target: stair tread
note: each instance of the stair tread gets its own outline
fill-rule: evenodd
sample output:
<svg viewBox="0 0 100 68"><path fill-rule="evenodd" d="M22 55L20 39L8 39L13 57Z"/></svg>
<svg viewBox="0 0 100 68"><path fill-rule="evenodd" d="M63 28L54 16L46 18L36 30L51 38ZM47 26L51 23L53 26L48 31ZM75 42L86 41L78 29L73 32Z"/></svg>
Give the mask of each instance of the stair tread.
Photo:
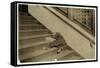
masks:
<svg viewBox="0 0 100 68"><path fill-rule="evenodd" d="M74 52L75 51L67 50L68 49L61 51L61 53L55 55L55 54L51 56L51 58L49 55L48 58L50 57L51 60L52 59L58 59L66 55L70 55L69 54Z"/></svg>
<svg viewBox="0 0 100 68"><path fill-rule="evenodd" d="M28 39L33 38L44 37L51 36L51 34L42 34L44 35L39 35L31 36L19 37L20 40Z"/></svg>
<svg viewBox="0 0 100 68"><path fill-rule="evenodd" d="M48 29L36 29L34 30L19 30L19 32L29 32L40 31L48 31Z"/></svg>
<svg viewBox="0 0 100 68"><path fill-rule="evenodd" d="M50 39L52 40L47 40L43 41L45 40L39 42L26 44L20 45L19 49L21 49L31 47L43 44L49 43L54 41L54 39Z"/></svg>
<svg viewBox="0 0 100 68"><path fill-rule="evenodd" d="M83 59L83 58L75 53L72 53L72 54L65 56L59 59L60 60L78 60Z"/></svg>
<svg viewBox="0 0 100 68"><path fill-rule="evenodd" d="M48 50L41 49L34 51L34 50L30 52L25 53L20 55L20 60L24 60L30 58L38 56L45 53L49 53L48 52L56 50L58 48L51 48Z"/></svg>
<svg viewBox="0 0 100 68"><path fill-rule="evenodd" d="M33 61L51 61L58 60L63 57L67 55L69 55L75 51L64 49L66 50L60 51L62 52L58 54L56 53L57 51L50 54L47 54L46 56L46 54L42 56L40 54L39 58L38 56L35 58L33 58ZM32 59L29 60L32 61Z"/></svg>

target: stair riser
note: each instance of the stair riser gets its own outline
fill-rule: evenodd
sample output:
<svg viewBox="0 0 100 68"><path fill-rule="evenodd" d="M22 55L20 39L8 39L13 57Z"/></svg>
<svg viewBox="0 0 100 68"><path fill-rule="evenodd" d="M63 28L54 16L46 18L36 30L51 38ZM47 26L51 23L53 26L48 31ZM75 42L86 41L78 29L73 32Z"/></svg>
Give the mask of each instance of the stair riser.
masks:
<svg viewBox="0 0 100 68"><path fill-rule="evenodd" d="M32 32L50 32L51 33L49 30L45 29L37 29L33 30L19 30L20 33Z"/></svg>
<svg viewBox="0 0 100 68"><path fill-rule="evenodd" d="M30 39L20 40L19 43L20 46L26 44L34 43L39 42L44 40L45 42L45 38L36 38L34 39Z"/></svg>
<svg viewBox="0 0 100 68"><path fill-rule="evenodd" d="M45 34L50 34L50 32L44 31L39 32L41 31L34 32L36 31L32 32L23 32L19 33L19 37L26 36L38 35Z"/></svg>
<svg viewBox="0 0 100 68"><path fill-rule="evenodd" d="M40 49L44 49L44 47L49 47L49 43L45 43L47 44L43 44L39 45L26 48L22 49L19 50L19 54L22 55L26 53L29 53L33 51L33 52Z"/></svg>
<svg viewBox="0 0 100 68"><path fill-rule="evenodd" d="M56 54L57 50L56 48L55 50L51 51L50 52L42 54L38 56L27 59L26 59L21 62L34 62L47 61L54 61L54 59L50 60L49 59L51 58L46 59L47 57L43 57L43 55L46 56L44 55L48 54L52 56L52 54Z"/></svg>
<svg viewBox="0 0 100 68"><path fill-rule="evenodd" d="M42 54L35 57L27 59L22 62L39 62L39 61L55 61L55 59L59 60L60 59L60 57L62 57L65 56L66 52L68 56L70 53L73 53L73 51L71 51L69 52L69 49L66 51L66 47L60 52L60 54L57 54L58 49L57 48L54 50L47 53ZM64 51L65 51L65 52ZM68 53L67 52L68 52Z"/></svg>
<svg viewBox="0 0 100 68"><path fill-rule="evenodd" d="M27 59L35 57L41 55L45 53L49 53L48 52L56 50L57 49L54 49L50 50L52 49L48 50L44 50L43 47L41 47L37 49L36 47L36 50L34 48L32 49L33 48L29 49L28 49L25 51L20 53L19 56L21 57L19 57L21 61L23 61ZM34 51L35 51L38 50L41 50L39 51L34 53ZM47 46L47 45L46 44L46 46Z"/></svg>
<svg viewBox="0 0 100 68"><path fill-rule="evenodd" d="M40 25L40 23L36 21L32 21L28 20L30 21L26 20L19 21L20 23L18 24L36 24Z"/></svg>
<svg viewBox="0 0 100 68"><path fill-rule="evenodd" d="M27 19L22 20L21 18L19 21L21 23L36 23L40 24L41 23L36 20L32 20L34 19L31 20Z"/></svg>
<svg viewBox="0 0 100 68"><path fill-rule="evenodd" d="M30 30L41 29L45 29L45 27L33 26L22 26L24 27L19 27L19 30Z"/></svg>
<svg viewBox="0 0 100 68"><path fill-rule="evenodd" d="M19 19L29 19L27 20L31 19L29 20L34 19L32 16L26 16L22 15L24 16L19 16Z"/></svg>
<svg viewBox="0 0 100 68"><path fill-rule="evenodd" d="M44 26L40 24L36 24L32 23L34 24L30 23L32 24L27 24L23 23L25 24L20 24L19 27L24 27L28 26L32 27L30 26L38 27L42 27Z"/></svg>
<svg viewBox="0 0 100 68"><path fill-rule="evenodd" d="M19 18L19 20L30 20L34 21L33 18Z"/></svg>
<svg viewBox="0 0 100 68"><path fill-rule="evenodd" d="M19 41L20 40L33 39L40 38L51 37L51 34L45 34L41 35L37 35L33 36L35 35L29 36L19 37Z"/></svg>
<svg viewBox="0 0 100 68"><path fill-rule="evenodd" d="M28 26L32 27L30 26L37 27L44 27L44 26L38 23L33 23L35 22L29 23L31 22L27 23L29 22L25 22L23 23L19 23L19 27L24 27Z"/></svg>
<svg viewBox="0 0 100 68"><path fill-rule="evenodd" d="M50 58L54 55L58 55L58 57L59 57L59 54L57 54L58 48L56 50L52 51L49 52L36 57L35 57L38 61L42 59L44 59L44 61L54 61L56 58L58 61L59 58L55 57L52 58L54 59ZM61 54L65 49L64 49L59 53ZM63 53L63 55L64 55L64 54Z"/></svg>

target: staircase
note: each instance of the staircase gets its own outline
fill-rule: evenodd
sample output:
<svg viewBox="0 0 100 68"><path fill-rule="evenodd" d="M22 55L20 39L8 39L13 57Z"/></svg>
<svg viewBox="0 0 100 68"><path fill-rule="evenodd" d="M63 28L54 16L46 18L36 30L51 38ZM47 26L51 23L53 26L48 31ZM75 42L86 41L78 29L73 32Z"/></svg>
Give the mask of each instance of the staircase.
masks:
<svg viewBox="0 0 100 68"><path fill-rule="evenodd" d="M53 34L50 30L43 25L37 20L32 16L29 14L24 12L20 12L19 15L19 50L17 51L19 51L18 55L19 53L19 58L20 62L31 62L46 61L51 61L58 60L56 61L63 60L76 60L83 59L82 57L78 55L75 51L68 46L67 45L65 46L64 47L62 51L58 54L57 55L57 50L59 50L55 47L50 48L52 47L50 47L50 43L54 42L54 40L57 40L51 37Z"/></svg>

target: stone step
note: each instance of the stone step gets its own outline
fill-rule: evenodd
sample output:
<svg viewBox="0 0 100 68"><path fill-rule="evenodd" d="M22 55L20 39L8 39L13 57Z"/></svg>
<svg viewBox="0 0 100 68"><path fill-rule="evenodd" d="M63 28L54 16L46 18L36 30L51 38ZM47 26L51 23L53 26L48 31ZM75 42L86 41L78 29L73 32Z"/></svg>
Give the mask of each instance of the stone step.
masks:
<svg viewBox="0 0 100 68"><path fill-rule="evenodd" d="M57 50L57 48L51 48L47 50L43 49L43 47L39 47L41 48L33 49L35 48L31 49L33 48L29 49L28 50L27 48L25 53L21 53L19 54L19 58L22 62L23 61L27 59L41 55L47 53L51 51Z"/></svg>
<svg viewBox="0 0 100 68"><path fill-rule="evenodd" d="M44 31L38 32L40 31L34 32L36 31L32 32L23 32L19 33L19 37L29 36L36 35L41 35L46 34L50 34L50 32L48 31Z"/></svg>
<svg viewBox="0 0 100 68"><path fill-rule="evenodd" d="M45 44L48 44L54 41L54 39L46 40L46 39L39 42L29 43L23 45L19 45L19 49L27 48L30 47L37 46Z"/></svg>
<svg viewBox="0 0 100 68"><path fill-rule="evenodd" d="M19 27L23 26L21 27L27 26L31 26L42 27L43 25L39 23L31 22L27 23L29 22L25 23L19 23ZM44 25L44 27L45 27L45 26Z"/></svg>
<svg viewBox="0 0 100 68"><path fill-rule="evenodd" d="M31 30L33 29L29 30L28 29L26 30L19 30L19 32L25 32L23 33L30 32L48 32L50 30L46 29L39 29Z"/></svg>
<svg viewBox="0 0 100 68"><path fill-rule="evenodd" d="M29 39L42 37L48 37L52 35L50 34L42 34L44 35L39 35L31 36L19 37L19 40Z"/></svg>
<svg viewBox="0 0 100 68"><path fill-rule="evenodd" d="M38 28L42 29L46 29L45 28L44 26L21 26L20 25L19 30L27 30L27 29L29 30L34 29L32 30L36 29L40 29Z"/></svg>
<svg viewBox="0 0 100 68"><path fill-rule="evenodd" d="M33 25L34 26L44 26L42 24L36 21L37 22L33 21L21 21L19 24L19 26L27 26L25 25L29 26Z"/></svg>
<svg viewBox="0 0 100 68"><path fill-rule="evenodd" d="M19 19L19 22L22 23L40 23L40 22L34 19Z"/></svg>
<svg viewBox="0 0 100 68"><path fill-rule="evenodd" d="M19 19L31 19L29 20L34 19L32 16L23 15L19 15Z"/></svg>
<svg viewBox="0 0 100 68"><path fill-rule="evenodd" d="M59 61L62 60L82 60L83 58L79 55L76 53L74 52L69 55L66 55L63 57L59 59Z"/></svg>
<svg viewBox="0 0 100 68"><path fill-rule="evenodd" d="M36 26L40 25L44 26L39 22L35 21L20 21L19 26L22 25L36 25Z"/></svg>
<svg viewBox="0 0 100 68"><path fill-rule="evenodd" d="M69 55L74 52L74 51L66 49L65 49L62 51L58 54L57 55L57 50L49 52L50 53L47 53L37 56L36 57L25 60L24 62L34 62L47 61L57 61L61 58L67 55Z"/></svg>
<svg viewBox="0 0 100 68"><path fill-rule="evenodd" d="M42 24L38 22L31 21L27 22L29 21L21 21L23 22L19 22L19 26L25 26L23 25L27 26L25 25L30 26L30 25L37 26L44 26Z"/></svg>
<svg viewBox="0 0 100 68"><path fill-rule="evenodd" d="M19 46L28 44L33 43L37 43L43 41L47 40L46 39L42 37L38 37L40 38L34 38L21 40L19 42Z"/></svg>

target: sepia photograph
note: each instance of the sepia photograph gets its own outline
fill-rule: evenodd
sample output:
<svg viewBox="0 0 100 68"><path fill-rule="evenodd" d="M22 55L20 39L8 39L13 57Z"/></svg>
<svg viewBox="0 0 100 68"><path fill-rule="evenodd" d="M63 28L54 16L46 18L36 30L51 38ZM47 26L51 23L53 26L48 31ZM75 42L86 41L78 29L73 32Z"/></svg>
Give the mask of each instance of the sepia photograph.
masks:
<svg viewBox="0 0 100 68"><path fill-rule="evenodd" d="M96 15L96 7L82 6L67 5L45 4L27 3L17 3L17 63L20 64L36 64L41 63L39 64L46 63L50 63L69 62L75 62L80 61L78 62L84 61L88 61L97 60L97 36L96 27L97 22Z"/></svg>

